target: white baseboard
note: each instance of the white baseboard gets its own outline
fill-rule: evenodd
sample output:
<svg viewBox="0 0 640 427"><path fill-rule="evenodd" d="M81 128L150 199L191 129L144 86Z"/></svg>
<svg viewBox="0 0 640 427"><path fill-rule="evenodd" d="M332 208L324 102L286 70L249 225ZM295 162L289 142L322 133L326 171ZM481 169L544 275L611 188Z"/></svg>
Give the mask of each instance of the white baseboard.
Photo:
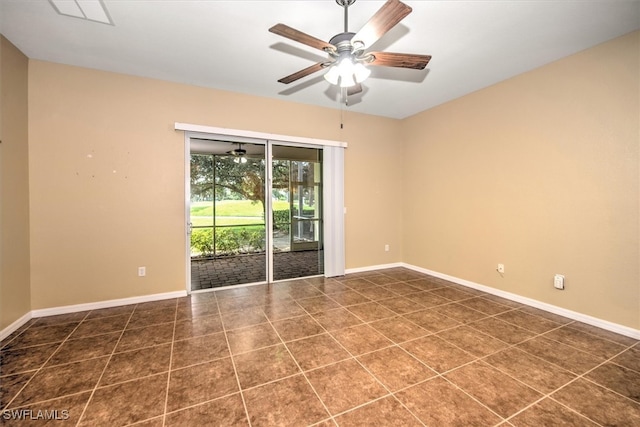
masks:
<svg viewBox="0 0 640 427"><path fill-rule="evenodd" d="M0 340L3 340L11 334L18 329L32 318L32 313L28 312L8 326L1 331L0 332Z"/></svg>
<svg viewBox="0 0 640 427"><path fill-rule="evenodd" d="M378 270L391 268L402 267L407 266L400 262L396 263L385 264L363 267L351 268L345 270L345 274L351 274L356 273L373 271Z"/></svg>
<svg viewBox="0 0 640 427"><path fill-rule="evenodd" d="M408 264L402 263L402 267L443 279L457 284L475 289L510 300L578 321L629 337L636 339L640 339L640 330L611 322L567 309L522 296L490 287L463 279Z"/></svg>
<svg viewBox="0 0 640 427"><path fill-rule="evenodd" d="M29 312L0 332L0 339L4 339L28 321L33 318L72 313L133 304L183 297L187 296L186 290L179 291L141 296L87 303L42 309L33 310Z"/></svg>

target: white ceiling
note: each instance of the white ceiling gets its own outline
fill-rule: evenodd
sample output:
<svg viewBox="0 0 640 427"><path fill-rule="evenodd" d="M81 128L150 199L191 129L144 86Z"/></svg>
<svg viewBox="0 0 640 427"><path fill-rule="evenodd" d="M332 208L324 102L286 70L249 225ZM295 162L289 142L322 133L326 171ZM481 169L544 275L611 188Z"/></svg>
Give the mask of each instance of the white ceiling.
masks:
<svg viewBox="0 0 640 427"><path fill-rule="evenodd" d="M325 41L343 30L343 9L332 0L269 1L171 0L103 0L113 21L113 26L60 15L47 0L0 0L0 31L29 58L74 65L340 109L336 90L323 79L321 72L289 85L278 83L278 79L327 58L322 52L267 32L275 23L283 23ZM428 1L404 0L414 11L373 46L375 50L433 55L433 59L424 71L372 66L372 75L364 84L363 94L350 98L349 110L395 118L403 118L640 28L640 0L533 0L468 1L452 0ZM358 0L349 10L349 30L356 32L385 2Z"/></svg>

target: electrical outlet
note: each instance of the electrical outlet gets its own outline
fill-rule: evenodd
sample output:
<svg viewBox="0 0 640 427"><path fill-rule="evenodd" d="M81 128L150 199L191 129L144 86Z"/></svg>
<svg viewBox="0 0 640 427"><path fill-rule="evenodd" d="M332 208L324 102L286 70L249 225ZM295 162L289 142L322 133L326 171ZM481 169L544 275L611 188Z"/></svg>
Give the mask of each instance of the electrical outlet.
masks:
<svg viewBox="0 0 640 427"><path fill-rule="evenodd" d="M384 247L384 249L387 253L390 249L390 247L387 243Z"/></svg>
<svg viewBox="0 0 640 427"><path fill-rule="evenodd" d="M141 277L146 276L146 267L142 266L140 267L138 267L138 276Z"/></svg>
<svg viewBox="0 0 640 427"><path fill-rule="evenodd" d="M565 279L564 275L558 274L557 273L554 277L554 286L555 288L560 290L564 290L564 279Z"/></svg>
<svg viewBox="0 0 640 427"><path fill-rule="evenodd" d="M496 269L500 274L504 274L505 273L505 269L504 264L498 264Z"/></svg>

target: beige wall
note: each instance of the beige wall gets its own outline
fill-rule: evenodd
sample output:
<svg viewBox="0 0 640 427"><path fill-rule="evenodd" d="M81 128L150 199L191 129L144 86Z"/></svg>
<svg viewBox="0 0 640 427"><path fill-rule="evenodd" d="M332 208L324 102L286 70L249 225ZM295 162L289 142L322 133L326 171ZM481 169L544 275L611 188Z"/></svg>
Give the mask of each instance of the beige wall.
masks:
<svg viewBox="0 0 640 427"><path fill-rule="evenodd" d="M348 141L346 156L347 264L349 268L401 261L400 156L396 150L389 150L389 140L397 143L398 121L346 112L342 131L339 111L219 91L32 60L29 69L29 100L32 284L32 309L38 309L173 291L185 289L184 188L184 136L173 130L174 121L297 136ZM147 277L137 278L137 266L147 266ZM386 243L391 244L392 252L383 252Z"/></svg>
<svg viewBox="0 0 640 427"><path fill-rule="evenodd" d="M28 134L27 117L28 113L27 94L28 59L6 39L0 35L0 141L0 218L0 330L4 329L30 311L29 230L28 147Z"/></svg>
<svg viewBox="0 0 640 427"><path fill-rule="evenodd" d="M640 330L639 174L640 96L639 78L640 32L635 32L414 116L403 122L406 155L404 159L404 262L489 286ZM554 273L566 275L566 290L558 291L552 287ZM503 278L495 271L497 263L504 263L506 271Z"/></svg>

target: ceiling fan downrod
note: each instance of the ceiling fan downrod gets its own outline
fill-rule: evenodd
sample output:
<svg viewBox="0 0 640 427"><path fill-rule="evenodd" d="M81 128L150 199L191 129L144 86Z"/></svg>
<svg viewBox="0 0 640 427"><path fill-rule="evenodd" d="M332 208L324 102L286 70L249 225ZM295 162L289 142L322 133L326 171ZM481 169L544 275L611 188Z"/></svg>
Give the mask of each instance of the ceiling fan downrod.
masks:
<svg viewBox="0 0 640 427"><path fill-rule="evenodd" d="M344 32L347 33L348 31L348 7L353 4L357 0L336 0L336 3L344 8Z"/></svg>

